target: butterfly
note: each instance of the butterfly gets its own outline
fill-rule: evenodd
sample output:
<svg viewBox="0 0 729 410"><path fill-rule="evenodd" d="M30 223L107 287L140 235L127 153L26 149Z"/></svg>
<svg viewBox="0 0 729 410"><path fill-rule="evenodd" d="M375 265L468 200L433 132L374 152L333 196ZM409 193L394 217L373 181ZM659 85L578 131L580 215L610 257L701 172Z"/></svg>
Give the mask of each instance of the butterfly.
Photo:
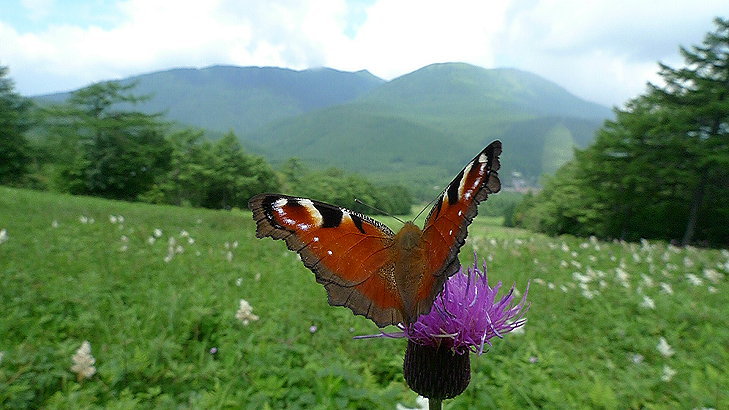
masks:
<svg viewBox="0 0 729 410"><path fill-rule="evenodd" d="M498 176L501 142L497 140L488 145L465 166L441 193L431 208L422 230L408 220L396 234L385 225L367 216L347 209L310 199L267 193L254 196L248 203L257 225L256 236L284 240L289 249L298 253L305 266L314 272L317 282L325 287L330 305L348 307L355 314L367 317L380 327L401 323L408 325L416 321L419 315L429 313L436 295L442 290L446 279L460 269L458 253L467 235L467 228L477 214L478 204L500 190L501 185Z"/></svg>

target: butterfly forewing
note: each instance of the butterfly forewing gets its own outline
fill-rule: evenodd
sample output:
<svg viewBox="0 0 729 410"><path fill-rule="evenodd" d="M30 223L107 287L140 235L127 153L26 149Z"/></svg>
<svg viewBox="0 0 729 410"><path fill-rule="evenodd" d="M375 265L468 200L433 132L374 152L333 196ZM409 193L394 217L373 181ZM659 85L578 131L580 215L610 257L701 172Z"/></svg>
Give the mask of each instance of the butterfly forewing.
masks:
<svg viewBox="0 0 729 410"><path fill-rule="evenodd" d="M418 297L430 304L440 290L446 278L456 272L460 266L457 256L461 247L465 241L468 226L477 214L477 207L480 202L486 199L489 194L498 192L501 187L497 172L500 166L499 157L501 150L501 141L494 141L478 154L452 181L436 201L427 218L423 231L424 246L428 249L427 263L428 269L433 275L426 277L419 288Z"/></svg>
<svg viewBox="0 0 729 410"><path fill-rule="evenodd" d="M285 240L289 249L298 252L305 266L314 272L318 282L323 284L327 290L330 304L349 307L354 313L368 317L380 326L397 323L402 320L400 312L402 304L393 279L394 263L391 250L394 233L384 225L361 214L321 202L277 194L261 194L251 199L249 205L257 224L257 236Z"/></svg>

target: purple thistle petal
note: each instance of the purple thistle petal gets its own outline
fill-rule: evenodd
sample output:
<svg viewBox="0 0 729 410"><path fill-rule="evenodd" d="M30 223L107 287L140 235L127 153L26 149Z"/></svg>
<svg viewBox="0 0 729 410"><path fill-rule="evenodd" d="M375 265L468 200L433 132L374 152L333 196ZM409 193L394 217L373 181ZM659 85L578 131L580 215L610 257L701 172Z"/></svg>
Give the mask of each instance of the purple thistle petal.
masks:
<svg viewBox="0 0 729 410"><path fill-rule="evenodd" d="M482 354L486 345L492 346L490 340L494 337L502 338L507 333L523 325L526 321L524 315L528 309L526 299L528 292L528 286L519 303L513 304L515 286L511 287L508 293L497 300L497 295L502 286L500 281L493 287L489 286L485 263L481 272L475 262L473 267L465 270L462 268L447 281L443 291L436 299L430 313L419 317L408 329L398 324L403 333L377 335L373 337L405 337L418 344L437 347L444 344L460 354L470 351Z"/></svg>

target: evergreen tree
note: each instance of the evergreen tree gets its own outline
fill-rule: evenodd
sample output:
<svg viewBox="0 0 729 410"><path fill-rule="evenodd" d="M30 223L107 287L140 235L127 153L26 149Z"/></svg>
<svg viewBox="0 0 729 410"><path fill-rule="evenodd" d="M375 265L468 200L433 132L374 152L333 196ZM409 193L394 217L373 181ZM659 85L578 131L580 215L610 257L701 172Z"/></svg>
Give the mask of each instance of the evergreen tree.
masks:
<svg viewBox="0 0 729 410"><path fill-rule="evenodd" d="M245 154L234 133L230 132L212 146L211 172L209 181L209 185L206 197L202 204L204 207L228 209L234 207L244 208L251 197L259 193L270 191L277 191L280 185L278 179L270 166L260 157Z"/></svg>
<svg viewBox="0 0 729 410"><path fill-rule="evenodd" d="M14 91L14 84L7 76L8 68L0 65L0 184L14 184L21 183L28 170L30 159L29 146L24 133L30 128L31 122L29 118L31 104L29 100L22 97Z"/></svg>
<svg viewBox="0 0 729 410"><path fill-rule="evenodd" d="M681 242L686 245L693 240L701 215L705 220L720 216L705 207L705 198L724 194L725 199L729 185L729 19L715 18L716 31L707 35L702 45L679 49L686 62L686 67L674 68L661 64L660 75L667 84L662 87L651 84L649 98L669 114L661 129L676 148L680 148L686 161L690 165L683 176L684 191L690 195L689 212ZM725 208L719 212L722 216L728 214Z"/></svg>
<svg viewBox="0 0 729 410"><path fill-rule="evenodd" d="M716 19L717 30L707 35L703 45L680 49L687 63L683 68L674 68L661 64L660 72L666 86L649 85L647 93L628 102L624 109L616 110L616 120L607 122L599 132L594 145L576 153L575 160L567 165L546 185L543 192L517 208L515 218L521 225L555 234L567 233L636 240L640 238L657 238L680 241L684 244L699 241L724 244L729 243L729 225L717 222L729 220L729 103L729 20Z"/></svg>
<svg viewBox="0 0 729 410"><path fill-rule="evenodd" d="M135 85L123 85L117 82L108 82L95 84L75 92L65 105L46 108L45 113L50 138L58 148L56 162L61 164L58 177L61 187L70 193L102 196L110 198L132 200L150 189L158 176L165 172L169 162L170 148L165 138L166 125L159 116L121 109L144 99L128 93Z"/></svg>

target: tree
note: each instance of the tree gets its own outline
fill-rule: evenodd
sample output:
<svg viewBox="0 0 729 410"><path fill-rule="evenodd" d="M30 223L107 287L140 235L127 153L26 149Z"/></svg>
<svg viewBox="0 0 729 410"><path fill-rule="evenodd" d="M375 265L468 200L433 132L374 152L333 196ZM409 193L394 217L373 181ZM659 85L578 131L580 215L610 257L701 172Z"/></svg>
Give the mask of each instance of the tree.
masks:
<svg viewBox="0 0 729 410"><path fill-rule="evenodd" d="M8 68L0 65L0 184L13 184L20 183L28 172L28 165L30 161L29 146L24 134L31 127L30 114L31 102L14 91L14 83L7 76Z"/></svg>
<svg viewBox="0 0 729 410"><path fill-rule="evenodd" d="M259 193L270 191L276 191L280 185L277 177L270 166L260 157L245 154L234 133L230 132L212 146L212 153L211 172L207 195L202 205L206 207L227 209L233 207L244 208L251 197Z"/></svg>
<svg viewBox="0 0 729 410"><path fill-rule="evenodd" d="M649 98L663 109L671 113L668 117L664 129L669 138L673 138L678 146L682 148L687 162L692 164L691 171L686 177L686 191L690 193L690 206L682 241L684 245L693 240L701 213L705 210L705 198L729 189L729 19L715 18L717 30L707 35L701 46L680 49L687 65L677 69L661 64L660 74L666 83L664 88L651 84Z"/></svg>
<svg viewBox="0 0 729 410"><path fill-rule="evenodd" d="M607 121L590 147L576 152L574 161L566 165L545 186L544 191L516 210L517 223L551 233L567 233L633 240L648 238L679 240L684 244L699 241L721 244L729 243L729 225L716 222L729 220L729 103L729 20L716 19L717 30L707 35L703 45L680 49L686 61L685 67L675 69L661 63L660 72L666 86L650 85L646 93L628 102L623 109L616 109L616 120Z"/></svg>
<svg viewBox="0 0 729 410"><path fill-rule="evenodd" d="M170 160L170 148L165 138L166 125L158 116L120 109L125 106L136 104L144 99L128 93L136 84L123 85L117 82L107 82L92 85L73 93L67 104L46 109L45 114L48 127L59 148L57 162L62 164L59 170L59 179L61 187L71 193L101 196L116 199L134 200L151 188L157 177L165 172Z"/></svg>

